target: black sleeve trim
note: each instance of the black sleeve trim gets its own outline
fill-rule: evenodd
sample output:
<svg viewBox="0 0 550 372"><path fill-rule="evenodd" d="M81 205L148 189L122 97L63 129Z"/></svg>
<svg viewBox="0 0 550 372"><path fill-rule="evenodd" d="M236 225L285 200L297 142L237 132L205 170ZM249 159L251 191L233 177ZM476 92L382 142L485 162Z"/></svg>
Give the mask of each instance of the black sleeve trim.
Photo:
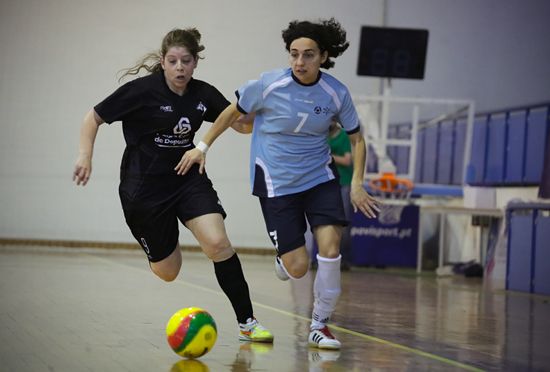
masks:
<svg viewBox="0 0 550 372"><path fill-rule="evenodd" d="M249 113L241 107L238 103L238 99L240 98L240 95L237 89L235 92L235 94L237 98L237 102L236 104L238 111L242 113L243 115L247 115Z"/></svg>
<svg viewBox="0 0 550 372"><path fill-rule="evenodd" d="M236 106L237 108L239 112L240 112L244 115L246 115L249 113L245 111L238 103L237 101Z"/></svg>
<svg viewBox="0 0 550 372"><path fill-rule="evenodd" d="M347 134L350 135L354 134L360 131L361 127L361 125L358 125L358 126L350 131L346 131Z"/></svg>

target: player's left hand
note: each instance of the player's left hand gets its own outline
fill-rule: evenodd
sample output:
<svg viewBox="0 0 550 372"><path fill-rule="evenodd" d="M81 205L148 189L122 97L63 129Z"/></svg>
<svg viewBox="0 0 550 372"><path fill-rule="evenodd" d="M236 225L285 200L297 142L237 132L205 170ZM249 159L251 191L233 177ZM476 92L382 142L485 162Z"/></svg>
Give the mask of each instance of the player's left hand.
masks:
<svg viewBox="0 0 550 372"><path fill-rule="evenodd" d="M356 186L352 185L350 194L351 198L351 202L354 208L355 213L359 210L369 218L376 218L378 212L380 212L380 202L376 199L367 193L367 192L361 184Z"/></svg>
<svg viewBox="0 0 550 372"><path fill-rule="evenodd" d="M204 171L205 163L205 155L200 149L195 148L185 152L181 159L174 169L178 175L182 175L186 174L191 167L196 163L200 165L199 172L201 175Z"/></svg>

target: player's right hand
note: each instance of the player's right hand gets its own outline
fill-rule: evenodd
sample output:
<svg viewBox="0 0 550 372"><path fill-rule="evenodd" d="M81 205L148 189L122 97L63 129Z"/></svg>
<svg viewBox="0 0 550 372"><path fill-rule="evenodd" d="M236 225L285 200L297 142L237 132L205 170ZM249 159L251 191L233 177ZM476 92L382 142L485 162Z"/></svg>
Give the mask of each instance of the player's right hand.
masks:
<svg viewBox="0 0 550 372"><path fill-rule="evenodd" d="M80 154L76 162L75 167L73 174L73 181L77 183L75 184L85 186L87 183L90 177L92 169L91 158L90 156Z"/></svg>
<svg viewBox="0 0 550 372"><path fill-rule="evenodd" d="M203 174L205 165L205 155L202 151L195 147L194 149L186 151L177 165L174 169L178 175L183 175L188 172L189 169L196 163L200 165L199 172L201 174Z"/></svg>

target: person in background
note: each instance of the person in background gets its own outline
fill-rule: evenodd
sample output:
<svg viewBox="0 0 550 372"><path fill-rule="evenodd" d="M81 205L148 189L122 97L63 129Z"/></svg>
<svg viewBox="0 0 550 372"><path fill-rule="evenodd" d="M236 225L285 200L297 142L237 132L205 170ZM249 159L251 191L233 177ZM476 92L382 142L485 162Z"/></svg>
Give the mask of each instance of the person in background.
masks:
<svg viewBox="0 0 550 372"><path fill-rule="evenodd" d="M227 107L203 137L198 147L185 153L176 168L179 174L186 174L198 163L203 169L207 151L214 141L243 114L255 114L252 132L250 159L251 192L258 197L269 236L277 252L275 263L276 275L282 280L297 280L307 274L310 260L305 244L306 219L312 227L319 246L318 267L314 281L314 301L308 341L310 346L325 349L341 349L341 344L329 330L328 323L338 301L341 291L340 255L339 251L342 227L348 224L345 214L335 167L332 161L327 139L332 121L338 121L348 134L353 148L353 173L350 192L352 205L370 218L375 218L379 203L367 193L363 185L366 151L361 125L347 87L334 77L320 70L334 67L332 59L340 55L347 49L346 32L334 18L317 22L293 21L281 32L289 56L290 68L280 69L263 73L259 79L249 81L237 90L237 102Z"/></svg>
<svg viewBox="0 0 550 372"><path fill-rule="evenodd" d="M255 319L248 286L244 276L240 261L227 236L224 223L226 214L208 176L197 166L191 168L185 176L178 174L175 169L183 154L195 148L193 141L194 135L204 121L213 122L230 103L215 87L203 81L194 79L193 74L199 60L199 53L205 49L200 43L201 35L195 28L173 30L165 34L159 52L147 54L136 66L126 70L124 76L137 74L142 68L150 73L146 76L137 78L123 85L88 112L81 127L79 152L72 179L79 185L86 185L91 175L93 147L100 124L121 121L126 145L120 168L119 194L127 225L147 256L152 272L165 281L173 281L179 273L182 262L181 251L178 246L178 220L191 231L208 258L213 261L216 278L220 286L231 302L239 325L239 339L245 341L273 342L273 334ZM240 130L245 123L236 121L233 128Z"/></svg>
<svg viewBox="0 0 550 372"><path fill-rule="evenodd" d="M351 264L351 224L353 208L350 198L351 183L353 172L351 145L349 138L344 129L338 123L333 122L330 127L328 140L331 152L332 158L335 162L339 178L341 193L346 219L351 222L347 226L343 227L340 245L340 253L342 257L341 264L341 270L346 271L350 270Z"/></svg>

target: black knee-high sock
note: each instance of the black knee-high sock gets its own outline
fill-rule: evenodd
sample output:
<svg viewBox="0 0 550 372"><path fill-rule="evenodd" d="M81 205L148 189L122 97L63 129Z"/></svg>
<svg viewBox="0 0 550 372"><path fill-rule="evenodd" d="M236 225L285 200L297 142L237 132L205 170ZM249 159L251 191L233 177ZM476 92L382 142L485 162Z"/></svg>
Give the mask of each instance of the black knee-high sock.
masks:
<svg viewBox="0 0 550 372"><path fill-rule="evenodd" d="M253 317L253 310L250 298L249 289L243 273L240 261L236 253L230 258L221 262L214 262L214 265L216 277L220 286L229 299L233 307L239 323L246 323L247 319Z"/></svg>

